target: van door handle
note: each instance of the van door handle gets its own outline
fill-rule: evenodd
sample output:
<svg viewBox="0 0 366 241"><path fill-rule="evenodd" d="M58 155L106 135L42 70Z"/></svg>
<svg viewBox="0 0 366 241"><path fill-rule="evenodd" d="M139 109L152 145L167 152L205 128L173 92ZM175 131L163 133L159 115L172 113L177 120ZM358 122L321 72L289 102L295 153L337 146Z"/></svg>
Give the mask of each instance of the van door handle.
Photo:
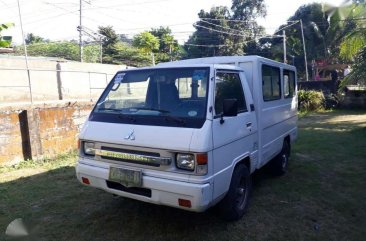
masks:
<svg viewBox="0 0 366 241"><path fill-rule="evenodd" d="M248 128L252 126L252 122L248 122L247 124L246 122L246 127Z"/></svg>

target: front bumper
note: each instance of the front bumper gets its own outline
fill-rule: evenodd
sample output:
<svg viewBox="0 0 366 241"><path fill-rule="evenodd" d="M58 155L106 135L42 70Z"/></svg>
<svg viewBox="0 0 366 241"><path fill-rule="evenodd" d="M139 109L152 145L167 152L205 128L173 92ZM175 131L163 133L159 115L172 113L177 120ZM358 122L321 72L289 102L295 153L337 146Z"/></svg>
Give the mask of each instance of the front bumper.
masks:
<svg viewBox="0 0 366 241"><path fill-rule="evenodd" d="M144 180L141 188L151 190L151 197L148 197L141 195L123 191L108 187L107 183L109 175L109 164L102 162L91 162L80 159L76 166L76 175L79 181L82 183L82 177L88 178L90 183L88 186L98 188L117 195L151 203L160 205L164 205L187 210L190 211L201 212L209 208L212 200L212 186L210 183L198 184L179 181L156 177L156 174L154 177L143 174L142 179ZM178 199L191 200L191 206L190 208L179 206Z"/></svg>

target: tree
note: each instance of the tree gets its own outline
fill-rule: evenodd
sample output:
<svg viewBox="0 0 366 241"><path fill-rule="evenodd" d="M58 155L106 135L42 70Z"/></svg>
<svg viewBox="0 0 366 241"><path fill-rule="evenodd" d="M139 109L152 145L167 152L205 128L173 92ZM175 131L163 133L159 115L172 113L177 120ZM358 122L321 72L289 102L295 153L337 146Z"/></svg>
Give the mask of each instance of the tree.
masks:
<svg viewBox="0 0 366 241"><path fill-rule="evenodd" d="M154 66L155 63L153 50L154 51L159 49L159 39L153 35L149 32L145 31L137 35L133 38L133 46L138 48L143 51L142 52L146 54L150 54L152 58L152 62Z"/></svg>
<svg viewBox="0 0 366 241"><path fill-rule="evenodd" d="M60 58L66 59L68 60L79 61L79 47L78 43L69 41L65 41L61 42L45 42L30 44L27 47L27 51L29 56L55 57ZM85 55L85 62L99 62L99 45L88 45L84 47ZM16 49L15 54L23 54L24 51L23 46L17 46Z"/></svg>
<svg viewBox="0 0 366 241"><path fill-rule="evenodd" d="M157 58L157 62L165 62L174 60L178 58L182 55L181 48L179 48L179 45L177 40L175 40L170 28L161 26L159 28L153 29L149 31L150 33L159 39L159 48L156 52Z"/></svg>
<svg viewBox="0 0 366 241"><path fill-rule="evenodd" d="M364 16L366 16L366 6L365 2L361 3L357 2L357 3L347 6L343 7L338 10L339 11L338 15L339 15L338 19L343 20L339 22L348 30L344 36L343 35L342 41L340 47L340 56L349 61L353 60L354 56L361 50L366 46L366 24L363 20Z"/></svg>
<svg viewBox="0 0 366 241"><path fill-rule="evenodd" d="M354 4L353 4L347 8L342 9L343 16L346 16L344 23L344 24L348 25L350 30L348 32L344 37L340 47L340 55L344 58L349 61L353 61L352 71L346 77L342 82L342 86L353 84L359 84L366 85L366 24L363 20L366 13L366 1L365 0L361 1L354 1Z"/></svg>
<svg viewBox="0 0 366 241"><path fill-rule="evenodd" d="M100 25L98 32L104 36L102 44L103 50L103 62L111 64L125 64L131 66L145 66L151 64L150 58L145 56L140 50L130 45L131 41L126 35L122 34L117 34L114 29L110 26L104 27Z"/></svg>
<svg viewBox="0 0 366 241"><path fill-rule="evenodd" d="M10 47L12 41L12 37L10 36L3 36L1 35L1 31L8 29L10 27L14 26L14 24L12 23L2 23L4 24L0 24L0 47Z"/></svg>
<svg viewBox="0 0 366 241"><path fill-rule="evenodd" d="M366 86L366 46L364 46L356 55L354 59L354 63L352 67L352 70L349 75L347 75L345 79L342 82L342 86L348 85L351 84L360 84Z"/></svg>
<svg viewBox="0 0 366 241"><path fill-rule="evenodd" d="M25 40L26 44L31 44L45 42L45 39L39 36L35 35L32 33L28 33L26 38Z"/></svg>
<svg viewBox="0 0 366 241"><path fill-rule="evenodd" d="M103 49L108 48L112 46L118 42L119 41L119 37L116 33L112 26L108 26L104 27L103 26L99 26L98 29L98 33L104 36L102 43Z"/></svg>
<svg viewBox="0 0 366 241"><path fill-rule="evenodd" d="M256 22L256 18L265 16L266 12L264 2L264 0L233 0L231 10L224 6L214 7L208 12L201 10L198 15L200 19L195 25L196 30L190 37L185 46L188 53L189 57L201 57L227 55L243 55L248 44L254 41L255 44L257 36L263 34L264 28L260 27Z"/></svg>
<svg viewBox="0 0 366 241"><path fill-rule="evenodd" d="M105 60L109 63L114 64L124 64L130 66L140 67L143 66L151 65L151 58L145 54L144 54L138 49L132 46L127 43L121 42L119 42L114 45L115 50L115 54L107 56L105 56Z"/></svg>

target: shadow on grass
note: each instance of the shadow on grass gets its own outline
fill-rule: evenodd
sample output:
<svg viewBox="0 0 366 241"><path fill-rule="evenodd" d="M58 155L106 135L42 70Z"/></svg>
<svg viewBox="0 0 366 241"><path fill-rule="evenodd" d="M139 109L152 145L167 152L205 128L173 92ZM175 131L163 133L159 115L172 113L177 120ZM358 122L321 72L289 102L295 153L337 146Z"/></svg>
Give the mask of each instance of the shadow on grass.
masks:
<svg viewBox="0 0 366 241"><path fill-rule="evenodd" d="M272 178L265 170L257 172L254 177L254 188L251 205L244 219L234 223L228 223L218 218L212 209L204 213L193 213L163 206L159 206L123 198L114 198L106 192L83 186L76 180L74 167L64 167L32 176L0 184L0 240L7 239L4 235L7 225L16 218L22 218L32 234L26 240L68 240L72 241L89 240L362 240L366 234L365 192L366 152L365 153L366 133L364 121L340 122L331 122L337 115L332 113L316 117L304 117L300 122L299 140L293 148L289 173L283 178Z"/></svg>
<svg viewBox="0 0 366 241"><path fill-rule="evenodd" d="M227 222L219 218L213 208L203 213L195 213L168 207L155 205L120 197L114 197L110 194L103 191L81 185L76 179L74 167L63 167L58 169L0 184L0 189L2 194L0 208L0 240L13 240L4 235L7 225L15 219L22 218L30 234L25 240L129 240L249 240L259 236L251 229L254 223L246 217L238 222ZM258 171L255 176L255 186L260 186L261 180L271 179L265 171Z"/></svg>
<svg viewBox="0 0 366 241"><path fill-rule="evenodd" d="M0 210L0 241L9 222L21 217L30 231L29 239L38 240L160 240L164 239L195 240L199 236L208 239L213 239L219 230L225 231L228 224L218 218L211 209L204 213L193 213L163 206L154 205L124 198L117 198L103 191L83 186L76 180L74 167L64 167L52 171L0 184L1 195Z"/></svg>

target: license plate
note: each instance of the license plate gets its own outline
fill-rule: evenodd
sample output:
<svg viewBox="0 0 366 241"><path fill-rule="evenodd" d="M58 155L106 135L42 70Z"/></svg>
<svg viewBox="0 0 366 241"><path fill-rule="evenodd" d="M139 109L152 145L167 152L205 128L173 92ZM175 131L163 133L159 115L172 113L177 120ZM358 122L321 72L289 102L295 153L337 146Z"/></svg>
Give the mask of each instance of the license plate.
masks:
<svg viewBox="0 0 366 241"><path fill-rule="evenodd" d="M122 168L110 167L109 178L110 181L117 182L127 187L140 187L142 184L142 172L137 170L123 169Z"/></svg>

